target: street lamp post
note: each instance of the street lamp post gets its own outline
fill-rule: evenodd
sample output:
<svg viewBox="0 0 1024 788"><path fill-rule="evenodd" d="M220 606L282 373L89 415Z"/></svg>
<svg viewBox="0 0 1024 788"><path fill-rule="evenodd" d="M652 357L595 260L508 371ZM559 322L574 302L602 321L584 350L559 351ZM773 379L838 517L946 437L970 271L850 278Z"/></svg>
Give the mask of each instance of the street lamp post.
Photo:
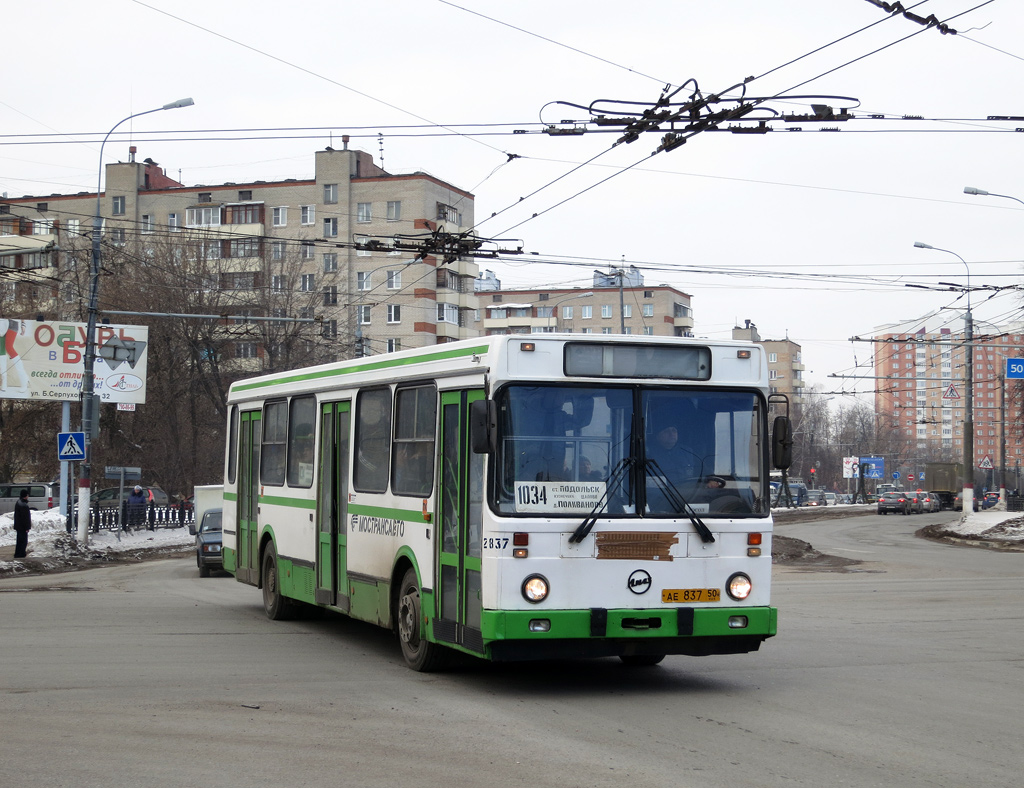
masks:
<svg viewBox="0 0 1024 788"><path fill-rule="evenodd" d="M79 489L77 539L84 544L88 542L88 534L91 481L91 444L98 414L94 397L95 335L97 320L102 227L101 196L103 169L103 150L108 139L120 125L134 118L157 112L194 105L193 98L184 98L151 110L131 114L114 125L104 137L100 147L97 187L96 209L93 224L88 315L84 354L84 365L81 391L82 413L82 429L84 433L84 450L85 458L81 466Z"/></svg>
<svg viewBox="0 0 1024 788"><path fill-rule="evenodd" d="M974 389L973 354L973 320L971 304L970 269L964 258L952 250L942 249L917 241L914 247L945 252L958 258L965 266L967 273L967 306L965 318L965 347L966 351L965 392L965 416L963 424L963 461L964 483L962 497L964 513L973 512L974 484L974 436L973 413Z"/></svg>

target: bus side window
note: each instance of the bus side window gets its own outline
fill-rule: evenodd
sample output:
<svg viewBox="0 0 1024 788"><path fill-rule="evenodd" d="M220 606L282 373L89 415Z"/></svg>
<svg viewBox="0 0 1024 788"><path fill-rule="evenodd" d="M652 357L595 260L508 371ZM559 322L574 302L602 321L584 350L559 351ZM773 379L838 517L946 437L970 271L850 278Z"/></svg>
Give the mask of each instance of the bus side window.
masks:
<svg viewBox="0 0 1024 788"><path fill-rule="evenodd" d="M287 435L287 402L282 401L265 404L263 420L263 432L260 475L261 482L266 485L283 486L285 479L286 445Z"/></svg>
<svg viewBox="0 0 1024 788"><path fill-rule="evenodd" d="M399 389L396 393L396 400L391 489L395 494L425 497L430 495L433 485L433 467L437 393L432 385Z"/></svg>
<svg viewBox="0 0 1024 788"><path fill-rule="evenodd" d="M388 483L391 434L391 392L389 388L360 391L357 401L355 448L356 455L353 474L353 485L355 490L361 492L386 492Z"/></svg>
<svg viewBox="0 0 1024 788"><path fill-rule="evenodd" d="M312 485L314 460L315 398L310 396L292 398L290 407L288 447L288 485L298 487L308 487Z"/></svg>

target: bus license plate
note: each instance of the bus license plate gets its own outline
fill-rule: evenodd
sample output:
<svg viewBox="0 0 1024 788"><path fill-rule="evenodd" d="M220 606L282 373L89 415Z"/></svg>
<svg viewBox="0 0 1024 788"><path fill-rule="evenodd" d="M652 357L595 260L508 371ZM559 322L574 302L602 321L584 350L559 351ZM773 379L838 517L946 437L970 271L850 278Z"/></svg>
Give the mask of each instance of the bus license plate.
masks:
<svg viewBox="0 0 1024 788"><path fill-rule="evenodd" d="M721 593L720 589L714 588L701 588L697 589L662 589L662 603L668 603L713 602L721 601Z"/></svg>

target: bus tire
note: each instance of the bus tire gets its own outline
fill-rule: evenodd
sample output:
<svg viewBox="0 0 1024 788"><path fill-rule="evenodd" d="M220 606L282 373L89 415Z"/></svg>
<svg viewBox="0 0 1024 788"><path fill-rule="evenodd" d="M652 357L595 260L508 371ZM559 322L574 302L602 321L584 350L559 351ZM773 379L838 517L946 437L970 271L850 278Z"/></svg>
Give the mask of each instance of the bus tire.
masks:
<svg viewBox="0 0 1024 788"><path fill-rule="evenodd" d="M653 655L621 655L620 660L626 665L632 667L641 667L654 666L663 661L666 655L662 654L657 654Z"/></svg>
<svg viewBox="0 0 1024 788"><path fill-rule="evenodd" d="M262 563L261 581L264 606L267 617L272 620L288 620L295 617L296 607L292 601L281 595L280 590L277 555L274 547L271 543L265 551Z"/></svg>
<svg viewBox="0 0 1024 788"><path fill-rule="evenodd" d="M427 641L422 637L423 619L420 590L416 572L411 566L404 574L397 596L395 614L396 628L403 656L407 665L418 672L431 672L444 667L448 660L448 651L443 647Z"/></svg>

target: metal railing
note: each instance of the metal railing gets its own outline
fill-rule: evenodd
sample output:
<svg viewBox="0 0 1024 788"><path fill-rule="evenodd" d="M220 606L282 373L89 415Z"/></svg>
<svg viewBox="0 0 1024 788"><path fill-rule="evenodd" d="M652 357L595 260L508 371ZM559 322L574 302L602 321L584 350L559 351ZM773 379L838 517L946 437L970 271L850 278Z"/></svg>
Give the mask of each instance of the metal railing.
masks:
<svg viewBox="0 0 1024 788"><path fill-rule="evenodd" d="M185 527L194 521L194 509L190 506L170 505L158 506L151 502L142 510L129 510L128 503L124 502L119 513L116 507L101 507L97 504L91 508L89 529L93 532L104 530L115 530L119 527L135 530L154 530L158 528L168 528ZM77 522L77 506L72 509L69 522Z"/></svg>

